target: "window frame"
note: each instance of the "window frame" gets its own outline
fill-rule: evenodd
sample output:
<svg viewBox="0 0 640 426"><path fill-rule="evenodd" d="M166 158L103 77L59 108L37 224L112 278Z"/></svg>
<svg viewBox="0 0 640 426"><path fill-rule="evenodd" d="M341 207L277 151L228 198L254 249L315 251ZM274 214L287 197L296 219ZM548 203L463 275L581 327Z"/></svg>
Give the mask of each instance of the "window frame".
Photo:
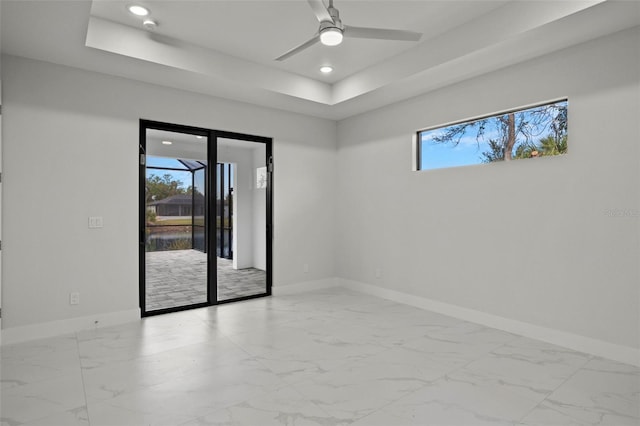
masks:
<svg viewBox="0 0 640 426"><path fill-rule="evenodd" d="M522 106L503 110L496 112L476 116L469 118L453 121L443 124L431 126L417 130L414 135L415 141L414 155L415 160L415 164L412 165L414 171L421 172L444 169L448 168L465 167L482 164L484 163L468 164L468 165L439 168L421 169L423 153L421 135L422 133L437 129L440 129L460 124L473 122L512 113L516 113L530 109L562 102L567 102L567 116L569 99L568 95L550 100L543 101Z"/></svg>

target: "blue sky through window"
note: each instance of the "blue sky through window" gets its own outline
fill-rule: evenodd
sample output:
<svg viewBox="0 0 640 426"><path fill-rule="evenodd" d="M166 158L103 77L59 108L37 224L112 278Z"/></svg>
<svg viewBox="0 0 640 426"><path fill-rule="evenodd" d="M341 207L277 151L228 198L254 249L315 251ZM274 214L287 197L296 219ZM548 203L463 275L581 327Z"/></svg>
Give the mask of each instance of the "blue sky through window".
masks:
<svg viewBox="0 0 640 426"><path fill-rule="evenodd" d="M509 113L502 113L493 116L419 132L420 156L419 170L424 170L480 164L500 160L495 158L496 146L504 148L497 151L504 156L505 147L505 119ZM567 101L565 100L513 112L516 126L516 142L511 151L514 159L527 158L562 154L566 152L566 119ZM452 129L461 129L452 139L445 138ZM544 145L541 141L546 138L552 138L555 143ZM490 141L494 142L493 150Z"/></svg>
<svg viewBox="0 0 640 426"><path fill-rule="evenodd" d="M436 143L432 141L433 134L439 133L439 128L430 132L426 132L422 133L422 141L421 170L463 166L478 164L482 163L482 152L487 151L489 146L486 140L476 140L474 129L467 129L459 144L453 148L451 144L441 143Z"/></svg>
<svg viewBox="0 0 640 426"><path fill-rule="evenodd" d="M181 182L181 188L186 189L192 186L192 173L181 163L177 159L147 155L146 158L146 168L147 166L146 174L147 178L157 176L161 178L165 175L170 175L172 180ZM181 169L185 171L153 169L153 167L157 167Z"/></svg>
<svg viewBox="0 0 640 426"><path fill-rule="evenodd" d="M173 158L159 157L147 155L146 159L147 167L155 167L174 168L178 169L187 170L187 167L176 159Z"/></svg>

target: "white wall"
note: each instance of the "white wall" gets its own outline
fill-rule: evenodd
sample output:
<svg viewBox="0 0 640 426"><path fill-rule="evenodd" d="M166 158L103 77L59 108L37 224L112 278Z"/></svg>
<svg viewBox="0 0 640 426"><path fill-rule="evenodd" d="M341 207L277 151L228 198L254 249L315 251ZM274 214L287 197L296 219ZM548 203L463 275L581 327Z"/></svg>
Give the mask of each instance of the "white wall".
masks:
<svg viewBox="0 0 640 426"><path fill-rule="evenodd" d="M0 112L0 174L2 171L2 164L3 166L2 155L3 151L2 144L2 115ZM2 237L2 211L3 213L2 204L2 183L0 179L0 242ZM2 262L2 252L0 246L0 309L2 306L2 282L1 278ZM2 106L2 96L1 57L0 58L0 110ZM0 330L2 327L2 322L1 311L0 314Z"/></svg>
<svg viewBox="0 0 640 426"><path fill-rule="evenodd" d="M12 57L2 57L3 98L4 188L2 298L3 328L10 328L130 310L138 308L138 122L140 118L274 137L275 185L274 287L334 277L333 239L326 231L334 223L333 198L335 184L336 126L334 122L244 104L46 63ZM87 216L104 216L104 229L87 229ZM69 306L68 295L72 291L81 292L81 305ZM309 274L303 274L302 263L313 264Z"/></svg>
<svg viewBox="0 0 640 426"><path fill-rule="evenodd" d="M640 57L638 46L640 32L637 28L549 55L341 122L338 127L338 212L337 273L340 277L503 317L633 348L640 348L639 245L640 177L639 173ZM412 136L418 129L566 96L569 100L569 152L566 156L420 172L412 172ZM610 217L604 213L613 208L636 213L625 217ZM375 269L380 268L383 276L376 278Z"/></svg>
<svg viewBox="0 0 640 426"><path fill-rule="evenodd" d="M266 189L260 189L256 187L257 173L257 168L266 166L265 159L265 149L259 149L253 151L252 165L253 179L251 192L253 200L252 221L253 219L252 227L254 231L252 244L254 267L262 270L266 270L267 259L266 258Z"/></svg>
<svg viewBox="0 0 640 426"><path fill-rule="evenodd" d="M255 231L253 225L254 203L253 196L253 154L251 149L226 146L220 146L218 150L218 162L234 163L233 202L233 269L240 269L254 267L254 253L253 248L255 237Z"/></svg>
<svg viewBox="0 0 640 426"><path fill-rule="evenodd" d="M640 347L639 240L638 216L609 217L605 210L639 211L640 63L637 47L640 31L635 29L559 52L344 121L337 126L332 122L15 57L3 57L3 215L2 326L8 328L137 309L138 278L137 189L138 118L142 118L274 137L274 164L274 283L276 287L337 276L533 324L635 348ZM569 152L566 156L418 173L411 171L411 136L420 128L565 96L569 97ZM103 215L106 226L100 230L87 230L87 215ZM68 292L81 292L81 305L68 306Z"/></svg>

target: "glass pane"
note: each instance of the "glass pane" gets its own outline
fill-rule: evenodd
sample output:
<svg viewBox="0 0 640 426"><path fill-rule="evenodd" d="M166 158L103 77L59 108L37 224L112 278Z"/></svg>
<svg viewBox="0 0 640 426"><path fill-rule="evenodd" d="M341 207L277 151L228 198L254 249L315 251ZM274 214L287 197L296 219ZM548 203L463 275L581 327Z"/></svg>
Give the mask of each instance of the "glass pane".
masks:
<svg viewBox="0 0 640 426"><path fill-rule="evenodd" d="M179 159L180 162L190 170L195 171L193 170L198 170L204 167L200 162L192 160L186 159Z"/></svg>
<svg viewBox="0 0 640 426"><path fill-rule="evenodd" d="M217 140L218 159L217 198L217 215L216 222L218 227L217 250L217 292L219 301L235 299L248 296L265 294L267 285L266 276L267 263L266 258L266 144L221 138Z"/></svg>
<svg viewBox="0 0 640 426"><path fill-rule="evenodd" d="M523 159L527 159L561 155L567 153L567 114L568 102L565 100L534 107L514 111L419 132L419 170L435 169Z"/></svg>
<svg viewBox="0 0 640 426"><path fill-rule="evenodd" d="M232 259L231 240L231 234L232 230L231 223L231 211L230 206L232 201L231 197L231 193L233 185L231 178L230 170L231 164L225 163L223 166L224 184L222 189L223 191L223 219L222 223L223 237L223 249L224 257Z"/></svg>
<svg viewBox="0 0 640 426"><path fill-rule="evenodd" d="M205 197L206 170L202 168L194 172L194 206L193 229L193 248L206 253L205 210L206 206Z"/></svg>
<svg viewBox="0 0 640 426"><path fill-rule="evenodd" d="M207 258L205 247L205 229L204 224L206 191L205 184L206 169L191 171L177 159L186 158L197 160L206 160L206 139L198 140L192 135L148 129L147 134L146 204L145 283L145 308L147 312L163 309L168 309L204 303L208 301L207 284ZM178 164L182 170L159 169L155 166L165 167ZM171 144L163 144L162 141L171 141Z"/></svg>
<svg viewBox="0 0 640 426"><path fill-rule="evenodd" d="M176 227L176 232L185 233L190 233L193 222L193 212L194 196L192 192L192 185L193 173L189 171L178 171L159 169L147 167L146 181L147 195L148 227L165 227L172 226ZM153 241L153 238L149 238L147 244Z"/></svg>
<svg viewBox="0 0 640 426"><path fill-rule="evenodd" d="M232 241L231 230L232 232L231 217L231 211L233 182L232 180L233 176L230 172L231 165L227 163L217 163L218 174L217 183L217 208L216 213L217 235L217 254L219 258L232 259L232 249L231 245Z"/></svg>
<svg viewBox="0 0 640 426"><path fill-rule="evenodd" d="M151 155L147 155L146 159L146 163L147 167L153 167L174 169L187 170L189 169L186 166L175 158L168 158L155 156Z"/></svg>
<svg viewBox="0 0 640 426"><path fill-rule="evenodd" d="M222 169L222 165L217 163L216 168L216 252L218 257L223 257L222 230L222 211L223 207L222 192L221 188L223 180Z"/></svg>

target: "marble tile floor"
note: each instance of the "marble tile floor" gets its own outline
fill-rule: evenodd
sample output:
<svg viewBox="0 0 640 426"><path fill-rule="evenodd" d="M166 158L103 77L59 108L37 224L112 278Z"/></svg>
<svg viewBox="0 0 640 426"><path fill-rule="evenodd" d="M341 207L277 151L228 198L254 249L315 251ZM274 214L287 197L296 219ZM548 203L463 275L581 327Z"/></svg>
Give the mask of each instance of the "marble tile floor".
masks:
<svg viewBox="0 0 640 426"><path fill-rule="evenodd" d="M207 254L196 250L173 250L173 251L146 252L146 310L150 311L167 308L207 302L206 285ZM232 261L224 258L217 258L217 288L219 300L227 300L266 292L266 275L265 271L253 268L234 270L232 266Z"/></svg>
<svg viewBox="0 0 640 426"><path fill-rule="evenodd" d="M0 422L2 426L151 425L191 426L208 425L350 425L354 426L449 425L639 425L640 369L371 296L337 288L294 295L272 297L146 318L136 323L81 332L60 337L1 347Z"/></svg>

